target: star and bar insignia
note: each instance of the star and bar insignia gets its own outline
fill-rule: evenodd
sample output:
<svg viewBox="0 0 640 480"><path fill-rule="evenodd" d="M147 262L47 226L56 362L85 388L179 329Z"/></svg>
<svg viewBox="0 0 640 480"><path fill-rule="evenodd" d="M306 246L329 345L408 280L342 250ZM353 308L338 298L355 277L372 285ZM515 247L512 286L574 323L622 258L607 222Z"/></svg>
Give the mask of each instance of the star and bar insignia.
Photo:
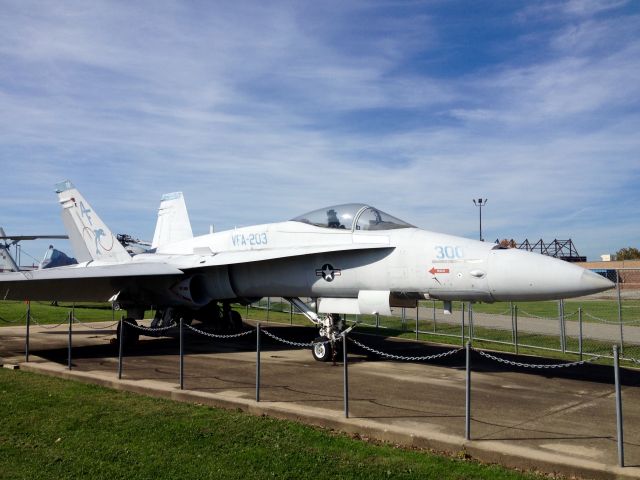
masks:
<svg viewBox="0 0 640 480"><path fill-rule="evenodd" d="M319 269L315 269L316 276L320 277L321 276L325 281L329 282L333 281L335 277L341 275L341 269L336 269L330 264L325 264Z"/></svg>

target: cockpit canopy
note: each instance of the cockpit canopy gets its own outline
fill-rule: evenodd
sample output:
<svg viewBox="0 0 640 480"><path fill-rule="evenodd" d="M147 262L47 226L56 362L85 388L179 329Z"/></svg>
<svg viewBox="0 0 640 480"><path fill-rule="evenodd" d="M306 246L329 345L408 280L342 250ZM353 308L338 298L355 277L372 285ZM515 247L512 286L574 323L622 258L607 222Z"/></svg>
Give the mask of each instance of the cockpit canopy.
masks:
<svg viewBox="0 0 640 480"><path fill-rule="evenodd" d="M294 218L291 220L313 225L318 227L351 230L388 230L404 228L410 228L414 226L372 207L362 204L342 204L313 211Z"/></svg>

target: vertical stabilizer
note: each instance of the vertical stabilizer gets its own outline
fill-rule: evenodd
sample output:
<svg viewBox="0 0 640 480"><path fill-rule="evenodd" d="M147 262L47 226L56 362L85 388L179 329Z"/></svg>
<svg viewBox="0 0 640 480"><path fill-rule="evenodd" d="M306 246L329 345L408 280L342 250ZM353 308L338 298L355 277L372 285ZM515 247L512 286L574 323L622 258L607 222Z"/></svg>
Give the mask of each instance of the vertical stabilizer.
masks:
<svg viewBox="0 0 640 480"><path fill-rule="evenodd" d="M152 249L179 241L192 239L193 235L191 226L182 192L166 193L161 197L161 203L158 212L158 217L152 245Z"/></svg>
<svg viewBox="0 0 640 480"><path fill-rule="evenodd" d="M19 271L19 268L10 254L9 249L9 245L2 240L0 243L0 272L5 271ZM0 227L0 236L5 237L6 235L2 227Z"/></svg>
<svg viewBox="0 0 640 480"><path fill-rule="evenodd" d="M62 219L77 260L81 262L92 260L98 260L118 262L130 261L131 257L104 223L93 210L91 206L69 180L56 184L56 192L62 208Z"/></svg>

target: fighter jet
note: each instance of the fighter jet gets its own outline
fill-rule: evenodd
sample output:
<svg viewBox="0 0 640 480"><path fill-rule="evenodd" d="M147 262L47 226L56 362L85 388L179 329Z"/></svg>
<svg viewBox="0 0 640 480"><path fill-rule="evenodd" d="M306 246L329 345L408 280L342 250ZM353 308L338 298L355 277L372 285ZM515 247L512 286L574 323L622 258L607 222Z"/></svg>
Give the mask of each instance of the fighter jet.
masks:
<svg viewBox="0 0 640 480"><path fill-rule="evenodd" d="M534 253L421 229L371 206L363 204L344 204L319 209L283 222L250 226L193 237L181 194L163 197L163 202L175 202L171 208L176 222L167 221L167 212L161 207L152 250L134 256L130 255L70 181L64 181L56 187L63 219L80 265L0 275L0 298L13 299L83 301L117 301L131 319L143 318L144 311L153 306L158 311L152 325L165 326L182 319L241 326L240 314L230 308L232 303L246 304L264 297L276 296L286 298L320 328L319 339L335 341L344 326L339 314L390 314L391 307L416 307L418 300L431 299L454 301L487 302L560 299L591 294L612 288L614 284L600 275L564 261ZM331 357L330 351L321 344L313 352L315 359L326 361ZM315 305L307 305L300 297L314 298Z"/></svg>
<svg viewBox="0 0 640 480"><path fill-rule="evenodd" d="M0 226L0 272L7 271L17 271L21 270L18 264L20 260L16 254L17 261L11 256L10 251L11 246L16 246L16 252L18 252L18 242L25 240L48 239L67 239L67 235L17 235L7 236L3 228ZM42 262L39 267L43 269ZM22 267L27 269L30 267Z"/></svg>

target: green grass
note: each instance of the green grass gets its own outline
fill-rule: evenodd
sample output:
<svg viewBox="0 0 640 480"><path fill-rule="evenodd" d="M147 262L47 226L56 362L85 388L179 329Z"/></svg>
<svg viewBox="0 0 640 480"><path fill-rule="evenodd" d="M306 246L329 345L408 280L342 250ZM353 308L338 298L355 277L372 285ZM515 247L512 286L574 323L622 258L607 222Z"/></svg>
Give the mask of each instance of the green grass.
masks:
<svg viewBox="0 0 640 480"><path fill-rule="evenodd" d="M177 403L24 372L0 370L0 425L0 479L144 479L207 478L224 479L303 478L326 479L430 478L439 479L512 479L541 478L467 460L441 456L425 451L410 450L369 443L340 434L290 422L189 404Z"/></svg>
<svg viewBox="0 0 640 480"><path fill-rule="evenodd" d="M575 314L581 307L584 315L582 319L586 322L595 320L589 318L586 314L609 321L618 321L618 307L617 300L597 300L585 299L583 300L568 300L564 301L564 310L566 316L573 314L571 320L578 320ZM546 318L558 318L559 314L557 301L540 301L538 302L517 302L519 315L524 316L528 314ZM625 299L622 304L623 305L622 312L623 321L640 319L640 300ZM497 302L492 304L480 303L473 306L473 312L498 314L506 311L510 308L509 303ZM431 304L424 304L427 306L431 307Z"/></svg>
<svg viewBox="0 0 640 480"><path fill-rule="evenodd" d="M74 305L73 303L59 302L57 306L53 305L49 302L31 302L31 309L32 323L51 324L66 323L68 320L68 315ZM119 320L124 311L118 311L112 312L110 303L76 303L74 313L76 320L82 322L111 321L112 319ZM0 301L0 327L5 326L10 326L25 325L26 319L27 303L20 301ZM153 313L147 312L147 317Z"/></svg>

